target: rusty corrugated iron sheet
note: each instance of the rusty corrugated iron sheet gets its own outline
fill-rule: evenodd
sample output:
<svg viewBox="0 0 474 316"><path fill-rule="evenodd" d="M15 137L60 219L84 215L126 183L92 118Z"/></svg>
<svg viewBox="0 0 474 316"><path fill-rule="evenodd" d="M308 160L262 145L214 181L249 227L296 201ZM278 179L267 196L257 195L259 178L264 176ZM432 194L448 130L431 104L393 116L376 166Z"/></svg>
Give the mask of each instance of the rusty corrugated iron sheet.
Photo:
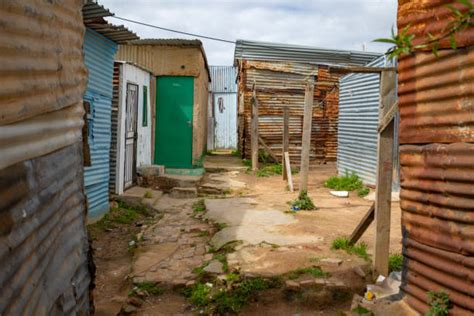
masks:
<svg viewBox="0 0 474 316"><path fill-rule="evenodd" d="M451 4L462 12L466 12L467 7L453 0L399 0L397 28L400 30L410 24L409 33L415 35L413 43L416 44L424 43L431 39L428 34L436 36L446 33L448 25L453 19L453 13L446 5ZM466 47L474 44L474 28L471 27L459 32L455 36L457 47ZM445 38L440 43L440 48L451 48L449 38Z"/></svg>
<svg viewBox="0 0 474 316"><path fill-rule="evenodd" d="M474 28L457 34L458 50L451 50L448 41L442 41L438 58L430 52L419 52L399 58L399 94L400 126L399 131L401 178L400 204L402 212L404 267L403 289L407 296L407 302L421 314L429 310L428 291L447 291L452 306L449 310L450 315L474 315L474 123L474 51L472 45L474 41ZM411 23L416 45L429 33L440 34L451 19L450 12L445 5L454 1L412 1L399 1L398 22L399 29ZM459 9L463 6L456 4Z"/></svg>
<svg viewBox="0 0 474 316"><path fill-rule="evenodd" d="M331 161L335 160L337 149L338 92L338 75L330 74L325 67L319 67L315 65L286 62L262 61L244 61L240 64L239 87L239 93L243 95L240 107L242 116L239 120L239 147L246 158L250 158L250 132L252 87L255 81L258 103L259 101L259 134L265 142L281 160L283 121L283 107L288 107L290 116L290 145L289 152L293 163L297 164L301 154L301 146L304 97L306 81L309 76L318 76L314 97L314 104L312 124L312 143L310 154L311 160Z"/></svg>
<svg viewBox="0 0 474 316"><path fill-rule="evenodd" d="M421 52L401 58L399 62L399 91L400 127L400 143L455 142L474 142L474 81L474 46L455 50L441 50L438 58L430 52Z"/></svg>
<svg viewBox="0 0 474 316"><path fill-rule="evenodd" d="M83 0L38 1L29 0L19 1L7 0L0 3L0 124L0 315L86 315L91 313L90 294L91 274L89 268L87 239L85 225L85 200L83 190L83 157L81 139L83 120L82 96L86 85L86 72L82 55L82 48L84 29L81 12Z"/></svg>

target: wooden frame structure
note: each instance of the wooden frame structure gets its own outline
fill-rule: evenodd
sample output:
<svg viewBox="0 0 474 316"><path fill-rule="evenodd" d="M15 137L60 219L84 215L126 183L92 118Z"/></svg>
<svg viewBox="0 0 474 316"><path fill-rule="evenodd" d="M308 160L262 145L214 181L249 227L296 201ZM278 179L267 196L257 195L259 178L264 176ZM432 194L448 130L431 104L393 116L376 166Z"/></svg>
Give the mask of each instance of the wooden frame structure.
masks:
<svg viewBox="0 0 474 316"><path fill-rule="evenodd" d="M341 66L330 66L328 71L342 74L357 73L380 73L380 91L377 163L376 199L350 236L350 243L355 244L374 220L376 224L375 250L373 262L375 275L388 275L388 265L390 237L391 200L393 165L394 130L394 117L398 110L396 88L396 75L395 68L389 67ZM307 189L309 168L309 157L311 138L311 119L313 107L313 98L315 81L313 77L309 77L305 94L301 160L299 192ZM258 167L258 147L259 141L273 158L274 154L258 135L258 103L255 82L253 86L251 134L252 148L252 170L256 171ZM290 167L288 151L289 143L289 118L288 109L284 107L283 116L284 127L283 136L283 179L289 181L289 186L292 192L293 186Z"/></svg>

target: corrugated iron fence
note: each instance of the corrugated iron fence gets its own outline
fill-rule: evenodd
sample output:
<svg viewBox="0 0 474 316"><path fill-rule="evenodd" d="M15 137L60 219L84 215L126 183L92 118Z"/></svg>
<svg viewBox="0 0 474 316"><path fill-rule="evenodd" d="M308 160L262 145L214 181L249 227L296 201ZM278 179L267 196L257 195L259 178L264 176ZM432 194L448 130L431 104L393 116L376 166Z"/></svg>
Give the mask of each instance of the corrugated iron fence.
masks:
<svg viewBox="0 0 474 316"><path fill-rule="evenodd" d="M6 0L0 2L0 124L0 315L59 315L90 314L91 308L89 301L91 277L88 266L88 244L85 226L86 210L83 183L83 159L81 139L84 113L82 99L86 83L86 72L82 55L84 29L81 12L83 0L41 1L25 0L21 1Z"/></svg>
<svg viewBox="0 0 474 316"><path fill-rule="evenodd" d="M316 87L314 95L314 104L312 124L312 141L310 155L311 160L330 161L336 160L337 142L338 98L339 91L338 84L339 76L331 73L323 66L285 62L248 61L244 60L240 63L239 86L239 148L246 158L250 158L250 148L251 102L253 86L255 82L257 99L259 103L259 135L281 160L283 121L283 107L289 107L290 123L290 144L289 151L292 163L298 164L301 154L301 145L303 118L304 95L307 77L317 75Z"/></svg>
<svg viewBox="0 0 474 316"><path fill-rule="evenodd" d="M348 172L355 172L366 184L375 185L376 183L378 126L379 118L380 80L380 74L367 74L360 73L345 75L340 81L338 136L337 161L338 173L342 175ZM399 156L398 143L395 142L393 171L393 190L398 191L400 186L399 181ZM366 66L377 67L392 66L385 56L381 56ZM399 116L395 116L395 139L398 132Z"/></svg>
<svg viewBox="0 0 474 316"><path fill-rule="evenodd" d="M400 152L401 170L401 197L404 262L404 279L403 288L407 295L409 304L421 313L428 311L428 291L446 291L453 306L449 315L473 315L474 309L474 116L474 28L469 28L456 36L458 48L454 50L450 49L449 38L441 42L438 58L431 52L419 52L400 58L399 63ZM452 13L445 5L447 1L400 1L398 11L398 29L410 24L415 36L415 45L424 38L429 39L429 34L440 34L452 18ZM457 7L463 10L463 6L457 3Z"/></svg>

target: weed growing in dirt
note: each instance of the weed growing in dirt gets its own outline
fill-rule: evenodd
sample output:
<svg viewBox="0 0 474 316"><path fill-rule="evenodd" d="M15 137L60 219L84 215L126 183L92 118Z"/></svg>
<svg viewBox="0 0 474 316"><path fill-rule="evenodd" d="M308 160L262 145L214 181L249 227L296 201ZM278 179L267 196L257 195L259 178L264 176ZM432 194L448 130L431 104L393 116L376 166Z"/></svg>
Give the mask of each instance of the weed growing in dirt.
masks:
<svg viewBox="0 0 474 316"><path fill-rule="evenodd" d="M159 296L163 294L164 293L164 289L160 288L156 283L147 281L147 282L136 283L133 289L129 292L129 296L140 296L141 292L147 296Z"/></svg>
<svg viewBox="0 0 474 316"><path fill-rule="evenodd" d="M130 224L134 222L140 218L140 216L151 216L147 208L143 206L131 206L123 202L119 201L117 203L117 207L110 208L109 212L103 216L100 220L89 226L105 231L115 228L116 224Z"/></svg>
<svg viewBox="0 0 474 316"><path fill-rule="evenodd" d="M359 305L353 309L352 308L352 312L356 313L357 315L361 315L368 314L370 311L362 306Z"/></svg>
<svg viewBox="0 0 474 316"><path fill-rule="evenodd" d="M249 168L251 168L252 164L251 160L247 159L243 159L242 161L243 165Z"/></svg>
<svg viewBox="0 0 474 316"><path fill-rule="evenodd" d="M396 271L400 271L402 270L403 262L403 256L399 253L395 253L397 254L391 254L389 257L389 272Z"/></svg>
<svg viewBox="0 0 474 316"><path fill-rule="evenodd" d="M202 312L206 314L219 314L238 313L245 304L254 297L256 293L273 287L275 282L261 278L246 279L242 280L240 275L233 273L227 275L225 281L228 285L219 286L212 283L197 283L191 287L184 290L184 295L188 298L191 303L204 309ZM233 286L228 286L230 283Z"/></svg>
<svg viewBox="0 0 474 316"><path fill-rule="evenodd" d="M198 237L206 237L210 235L209 231L201 231L203 232L199 232L197 236Z"/></svg>
<svg viewBox="0 0 474 316"><path fill-rule="evenodd" d="M319 257L315 256L311 257L310 256L309 261L312 263L319 263L321 259Z"/></svg>
<svg viewBox="0 0 474 316"><path fill-rule="evenodd" d="M236 149L238 150L233 150L231 153L231 155L237 157L241 157L241 154L240 150Z"/></svg>
<svg viewBox="0 0 474 316"><path fill-rule="evenodd" d="M363 197L367 195L370 191L367 187L364 186L361 180L358 175L354 172L350 173L346 169L345 176L333 176L328 179L324 184L325 187L336 190L341 191L352 191L357 190L358 197Z"/></svg>
<svg viewBox="0 0 474 316"><path fill-rule="evenodd" d="M306 210L315 210L317 209L310 197L308 195L306 190L301 190L297 199L294 200L287 203L293 208L291 209Z"/></svg>
<svg viewBox="0 0 474 316"><path fill-rule="evenodd" d="M287 277L288 275L288 279L293 280L298 278L302 275L310 275L313 277L317 278L321 278L328 277L330 273L324 272L320 267L316 267L312 266L314 267L301 268L288 272Z"/></svg>
<svg viewBox="0 0 474 316"><path fill-rule="evenodd" d="M219 231L227 227L227 224L225 223L215 223L214 225L218 231Z"/></svg>
<svg viewBox="0 0 474 316"><path fill-rule="evenodd" d="M281 175L282 173L283 168L281 164L273 164L265 166L264 167L256 171L256 176L259 177L267 177L275 175Z"/></svg>
<svg viewBox="0 0 474 316"><path fill-rule="evenodd" d="M447 316L449 313L450 302L448 294L443 290L442 290L438 292L432 291L427 292L429 298L428 303L429 307L430 307L429 311L424 315L429 316Z"/></svg>
<svg viewBox="0 0 474 316"><path fill-rule="evenodd" d="M367 244L363 242L359 243L355 245L351 245L348 238L346 237L337 237L337 238L333 240L331 249L338 250L340 249L343 250L350 254L355 254L365 260L370 261L370 257L367 252Z"/></svg>
<svg viewBox="0 0 474 316"><path fill-rule="evenodd" d="M143 197L149 199L153 197L151 191L147 191L145 192Z"/></svg>
<svg viewBox="0 0 474 316"><path fill-rule="evenodd" d="M196 201L192 206L194 214L201 213L206 211L205 200L203 199L199 199L201 200Z"/></svg>

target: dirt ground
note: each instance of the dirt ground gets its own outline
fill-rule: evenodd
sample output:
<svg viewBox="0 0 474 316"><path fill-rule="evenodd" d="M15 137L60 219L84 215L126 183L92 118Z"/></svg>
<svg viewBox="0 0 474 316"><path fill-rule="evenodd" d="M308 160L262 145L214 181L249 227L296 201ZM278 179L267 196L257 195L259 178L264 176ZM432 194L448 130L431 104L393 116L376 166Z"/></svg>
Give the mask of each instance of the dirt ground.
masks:
<svg viewBox="0 0 474 316"><path fill-rule="evenodd" d="M343 299L333 298L338 292L362 294L365 286L370 280L370 263L354 255L331 249L331 243L336 237L349 235L372 203L351 192L348 198L333 197L323 185L325 180L336 173L335 164L315 165L310 172L308 192L318 209L314 211L300 211L289 214L287 202L297 197L297 192L289 192L281 176L258 177L242 168L241 160L228 156L208 156L206 163L212 172L222 172L222 178L231 177L230 183L238 184L238 189L231 190L223 198L228 199L245 197L251 199L255 209L278 211L293 218L290 223L267 227L271 233L289 237L300 242L287 245L259 244L242 244L226 255L230 271L235 271L246 277L267 277L284 275L299 268L319 266L331 276L324 283L343 290L332 290L330 296L305 290L288 296L290 283L286 284L284 289L270 289L255 295L242 309L239 314L246 315L350 315L351 301L347 296ZM192 306L177 288L189 287L196 282L195 270L205 262L210 262L213 255L201 249L211 249L212 238L218 229L226 230L225 225L216 229L216 223L204 221L193 212L193 204L200 199L175 199L154 190L152 200L142 199L152 212L148 217L141 216L132 223L116 225L112 228L104 229L90 228L93 239L94 259L97 267L94 296L97 315L189 315L200 314L204 311ZM392 202L391 252L401 252L400 210L398 202ZM165 290L159 296L129 296L137 280L156 283ZM374 241L374 225L371 225L361 240L368 244L368 253L372 252ZM303 276L295 280L299 289L304 284L318 282ZM136 239L136 249L130 252L130 243ZM307 242L304 236L314 236L316 241ZM294 182L297 191L299 177L295 173ZM337 264L326 264L324 260L337 260ZM171 251L167 254L157 251L165 248ZM145 264L145 273L136 274L137 266L142 273ZM237 212L238 208L229 208L228 212ZM210 196L203 198L212 199L223 197ZM144 189L140 188L138 195L143 195ZM354 272L358 268L363 275ZM221 271L219 277L225 276Z"/></svg>

